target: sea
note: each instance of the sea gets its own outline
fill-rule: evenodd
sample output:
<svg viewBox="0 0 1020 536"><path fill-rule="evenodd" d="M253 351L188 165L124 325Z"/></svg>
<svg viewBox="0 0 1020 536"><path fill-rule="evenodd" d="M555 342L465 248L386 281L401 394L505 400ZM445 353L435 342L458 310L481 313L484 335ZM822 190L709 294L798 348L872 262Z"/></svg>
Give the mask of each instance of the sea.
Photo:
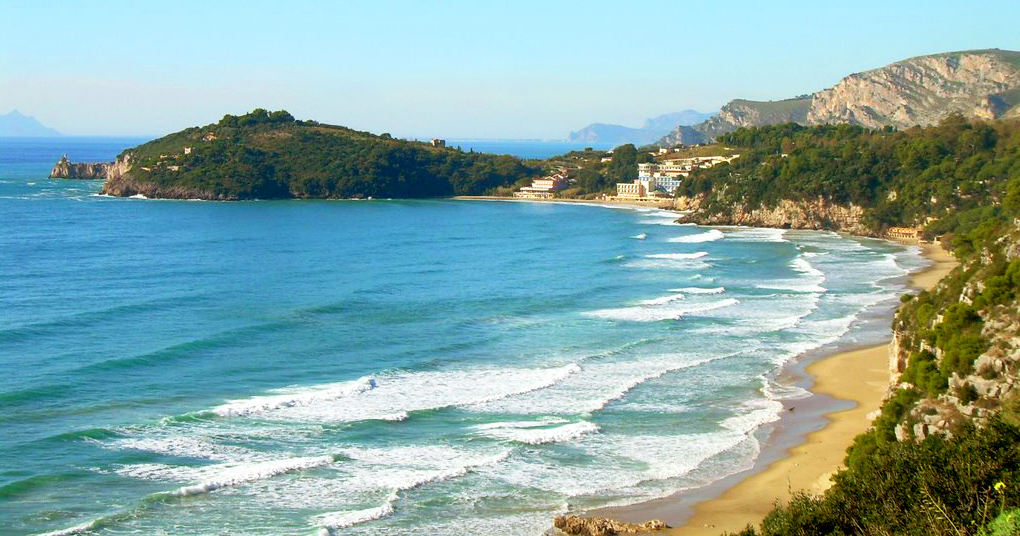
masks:
<svg viewBox="0 0 1020 536"><path fill-rule="evenodd" d="M540 535L558 514L652 499L702 487L752 466L789 401L813 396L801 387L779 380L785 366L831 348L881 342L889 333L888 313L907 287L907 274L925 265L915 247L825 232L677 224L676 212L564 204L431 200L206 202L101 197L99 182L46 179L54 162L65 153L74 161L108 161L141 138L0 139L0 534L191 535ZM519 147L488 148L513 154Z"/></svg>

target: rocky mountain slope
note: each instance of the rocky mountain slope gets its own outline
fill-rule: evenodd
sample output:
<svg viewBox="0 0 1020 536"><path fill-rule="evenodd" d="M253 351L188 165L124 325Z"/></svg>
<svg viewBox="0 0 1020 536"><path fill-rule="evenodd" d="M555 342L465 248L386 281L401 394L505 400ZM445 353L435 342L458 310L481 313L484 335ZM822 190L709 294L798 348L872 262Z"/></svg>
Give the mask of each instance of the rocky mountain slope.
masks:
<svg viewBox="0 0 1020 536"><path fill-rule="evenodd" d="M842 123L857 124L868 128L926 126L935 124L948 115L958 113L968 118L989 119L1020 117L1020 52L993 49L945 53L911 58L876 69L846 76L833 87L813 94L782 101L766 102L735 100L723 107L718 116L687 129L678 128L662 139L662 143L673 145L699 143L742 127L791 122L807 125Z"/></svg>
<svg viewBox="0 0 1020 536"><path fill-rule="evenodd" d="M43 125L34 117L21 114L18 110L13 110L6 114L0 115L0 136L21 137L54 137L62 135L57 131Z"/></svg>
<svg viewBox="0 0 1020 536"><path fill-rule="evenodd" d="M711 118L713 114L700 112L689 109L684 111L662 115L646 120L643 126L639 128L633 128L615 124L593 123L577 131L571 132L567 139L571 142L611 143L616 144L634 143L636 145L641 145L653 143L678 126L687 126L696 124Z"/></svg>

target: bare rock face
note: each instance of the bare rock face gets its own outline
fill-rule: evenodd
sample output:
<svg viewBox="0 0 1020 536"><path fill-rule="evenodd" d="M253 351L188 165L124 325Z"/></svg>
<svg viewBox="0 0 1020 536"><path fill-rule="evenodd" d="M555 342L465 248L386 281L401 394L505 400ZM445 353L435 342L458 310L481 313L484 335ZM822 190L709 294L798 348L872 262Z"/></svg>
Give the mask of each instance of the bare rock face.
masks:
<svg viewBox="0 0 1020 536"><path fill-rule="evenodd" d="M659 141L668 145L700 143L741 127L752 127L791 122L807 125L843 123L857 124L868 128L925 126L935 124L950 114L959 113L966 117L985 120L1020 117L1020 52L990 49L938 54L907 59L876 69L846 76L833 87L813 94L780 101L766 101L733 100L723 107L717 116L691 127L679 127Z"/></svg>
<svg viewBox="0 0 1020 536"><path fill-rule="evenodd" d="M863 222L864 207L853 205L845 206L827 202L820 198L813 201L796 201L784 199L771 208L763 206L752 208L741 205L733 206L729 212L709 214L700 213L697 209L682 221L705 225L740 225L762 227L820 230L835 230L860 235L870 236L874 234ZM683 198L687 209L694 208L689 198Z"/></svg>
<svg viewBox="0 0 1020 536"><path fill-rule="evenodd" d="M882 68L847 76L832 88L820 91L814 95L807 117L807 124L844 123L858 124L868 128L925 126L935 124L951 113L959 113L968 117L990 120L1002 117L1015 105L1005 93L1020 86L1020 68L1009 59L1015 54L1002 51L975 51L911 58Z"/></svg>
<svg viewBox="0 0 1020 536"><path fill-rule="evenodd" d="M56 179L103 180L107 178L108 170L114 165L110 163L73 163L69 161L65 154L55 165L48 178Z"/></svg>
<svg viewBox="0 0 1020 536"><path fill-rule="evenodd" d="M564 534L586 536L610 536L622 534L641 534L671 528L661 520L653 520L638 524L626 523L602 517L583 518L576 516L557 516L554 521L554 527Z"/></svg>

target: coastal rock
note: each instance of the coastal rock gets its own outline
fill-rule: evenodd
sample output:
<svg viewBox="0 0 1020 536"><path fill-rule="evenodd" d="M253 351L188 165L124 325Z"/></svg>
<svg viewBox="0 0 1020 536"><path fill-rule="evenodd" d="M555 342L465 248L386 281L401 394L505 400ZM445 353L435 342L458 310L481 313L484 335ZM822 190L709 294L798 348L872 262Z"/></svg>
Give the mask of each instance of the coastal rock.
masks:
<svg viewBox="0 0 1020 536"><path fill-rule="evenodd" d="M685 217L683 221L696 223L700 225L740 225L762 227L818 230L832 230L867 236L875 236L874 232L863 222L864 208L856 205L837 205L820 198L812 201L781 200L773 207L760 206L752 209L739 205L726 212L707 214L697 209L691 214ZM684 202L688 207L692 206L691 200L685 198Z"/></svg>
<svg viewBox="0 0 1020 536"><path fill-rule="evenodd" d="M176 185L163 185L147 182L136 181L129 173L120 173L109 177L103 186L101 194L119 197L130 197L141 196L154 199L186 199L209 200L236 200L236 198L215 194L209 191Z"/></svg>
<svg viewBox="0 0 1020 536"><path fill-rule="evenodd" d="M906 59L880 68L846 76L834 86L809 95L778 101L755 101L736 99L725 105L715 117L691 127L677 128L659 142L668 145L698 143L715 139L719 135L744 127L753 127L792 122L807 125L846 123L856 124L869 128L926 126L936 124L950 114L958 113L970 118L987 120L1020 117L1020 99L1017 94L1020 84L1020 52L990 49L945 53Z"/></svg>
<svg viewBox="0 0 1020 536"><path fill-rule="evenodd" d="M611 536L621 534L642 534L670 528L666 523L660 520L653 520L638 524L626 523L602 517L583 518L576 516L557 516L554 521L554 527L563 533L571 535L590 536Z"/></svg>
<svg viewBox="0 0 1020 536"><path fill-rule="evenodd" d="M51 171L49 178L56 179L103 180L107 178L109 170L115 165L112 163L71 163L65 154L55 165Z"/></svg>
<svg viewBox="0 0 1020 536"><path fill-rule="evenodd" d="M1003 116L1015 104L1001 94L1020 86L1020 69L1010 62L1005 51L976 51L911 58L882 68L847 76L832 88L820 91L814 95L807 118L809 124L850 122L869 128L925 126L935 124L951 113L959 113L968 117L990 120Z"/></svg>

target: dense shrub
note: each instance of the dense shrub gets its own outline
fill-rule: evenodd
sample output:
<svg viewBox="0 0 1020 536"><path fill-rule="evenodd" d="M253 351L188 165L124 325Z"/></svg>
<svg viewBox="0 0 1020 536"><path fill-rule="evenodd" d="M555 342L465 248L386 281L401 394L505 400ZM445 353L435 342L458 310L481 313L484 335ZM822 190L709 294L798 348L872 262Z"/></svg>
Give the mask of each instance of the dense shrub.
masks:
<svg viewBox="0 0 1020 536"><path fill-rule="evenodd" d="M787 505L774 508L757 529L745 529L741 535L824 535L828 534L971 535L1009 523L993 519L1002 514L1006 515L1020 503L1020 428L999 418L993 418L985 429L966 427L958 430L954 439L948 440L936 435L919 442L888 442L871 444L869 453L848 464L849 469L836 474L832 487L822 496L796 495Z"/></svg>

